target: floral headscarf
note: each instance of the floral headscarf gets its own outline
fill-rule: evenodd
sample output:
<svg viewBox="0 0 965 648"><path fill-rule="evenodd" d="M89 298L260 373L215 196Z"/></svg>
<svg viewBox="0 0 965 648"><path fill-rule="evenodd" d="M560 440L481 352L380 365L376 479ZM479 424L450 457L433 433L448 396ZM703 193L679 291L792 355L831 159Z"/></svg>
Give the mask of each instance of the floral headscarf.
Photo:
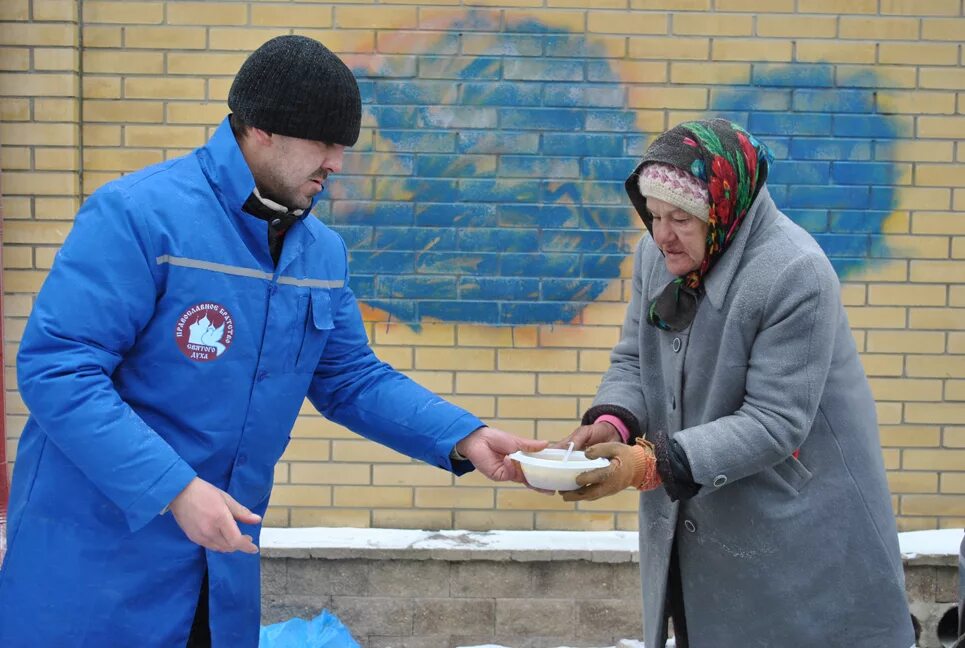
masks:
<svg viewBox="0 0 965 648"><path fill-rule="evenodd" d="M658 162L671 165L690 173L706 183L710 196L706 253L700 267L672 281L649 306L647 322L664 330L680 331L687 328L696 314L697 299L703 280L732 242L749 209L765 182L769 164L774 160L768 148L739 126L723 119L714 120L685 122L659 136L648 148L641 162L627 180L625 186L632 203L652 235L652 216L646 206L646 198L639 193L638 180L641 169L648 164Z"/></svg>

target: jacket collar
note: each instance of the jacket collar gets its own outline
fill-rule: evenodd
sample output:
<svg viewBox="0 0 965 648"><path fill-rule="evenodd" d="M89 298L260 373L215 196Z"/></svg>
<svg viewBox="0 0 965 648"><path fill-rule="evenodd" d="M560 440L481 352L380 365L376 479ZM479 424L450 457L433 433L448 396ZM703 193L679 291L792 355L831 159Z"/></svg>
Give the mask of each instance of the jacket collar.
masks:
<svg viewBox="0 0 965 648"><path fill-rule="evenodd" d="M703 292L715 309L719 310L723 305L726 295L739 267L749 240L768 221L772 219L775 206L766 185L761 190L750 208L734 240L703 280ZM648 301L652 302L675 277L667 269L662 261L659 265L660 271L652 273L648 288Z"/></svg>

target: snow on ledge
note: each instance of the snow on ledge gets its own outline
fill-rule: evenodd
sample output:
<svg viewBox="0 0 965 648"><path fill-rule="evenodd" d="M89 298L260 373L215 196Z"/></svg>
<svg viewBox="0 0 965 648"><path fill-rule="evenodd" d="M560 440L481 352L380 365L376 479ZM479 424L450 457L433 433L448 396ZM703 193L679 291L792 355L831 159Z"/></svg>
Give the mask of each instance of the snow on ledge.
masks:
<svg viewBox="0 0 965 648"><path fill-rule="evenodd" d="M504 558L508 557L521 560L559 560L586 559L603 562L625 562L638 560L637 532L624 531L523 531L513 530L479 531L454 530L432 531L396 529L317 527L313 528L263 528L260 543L264 554L270 557L332 557L430 558L455 560ZM963 537L962 528L899 533L899 540L903 560L939 561L943 564L953 564Z"/></svg>

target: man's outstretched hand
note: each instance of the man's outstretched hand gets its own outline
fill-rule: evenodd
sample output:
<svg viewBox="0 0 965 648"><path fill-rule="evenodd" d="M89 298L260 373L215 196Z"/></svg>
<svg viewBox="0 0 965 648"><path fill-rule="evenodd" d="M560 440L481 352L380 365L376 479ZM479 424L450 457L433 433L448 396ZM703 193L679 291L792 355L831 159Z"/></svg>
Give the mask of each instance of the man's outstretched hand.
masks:
<svg viewBox="0 0 965 648"><path fill-rule="evenodd" d="M257 524L262 519L239 503L225 492L196 476L171 503L169 508L178 524L190 540L210 550L227 553L238 551L253 554L258 552L258 548L253 542L252 536L241 533L236 520L248 524Z"/></svg>
<svg viewBox="0 0 965 648"><path fill-rule="evenodd" d="M477 469L493 481L512 481L526 483L519 465L506 456L518 450L526 452L535 452L545 449L548 441L520 438L498 429L489 427L483 427L476 430L456 444L457 452L471 461Z"/></svg>

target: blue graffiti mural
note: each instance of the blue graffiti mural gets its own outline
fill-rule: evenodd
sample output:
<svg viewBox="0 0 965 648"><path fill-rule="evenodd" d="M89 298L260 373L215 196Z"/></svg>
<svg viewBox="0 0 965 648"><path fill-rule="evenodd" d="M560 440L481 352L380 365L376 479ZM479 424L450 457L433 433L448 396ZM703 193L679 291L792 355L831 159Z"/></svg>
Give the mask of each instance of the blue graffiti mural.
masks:
<svg viewBox="0 0 965 648"><path fill-rule="evenodd" d="M373 129L346 158L346 167L315 212L344 237L350 249L353 288L362 301L416 327L423 318L500 325L542 324L572 321L620 275L620 269L642 229L624 194L623 181L654 134L639 131L635 112L626 108L628 88L601 44L530 21L506 25L496 33L469 30L499 30L483 15L468 12L465 19L428 43L424 54L395 57L372 56L353 63L363 94L365 127ZM874 77L835 80L832 65L754 65L751 84L710 90L710 113L735 119L772 146L777 159L769 181L777 204L819 240L840 273L847 273L882 254L881 229L894 203L894 168L883 153L898 134L887 116L875 113Z"/></svg>

